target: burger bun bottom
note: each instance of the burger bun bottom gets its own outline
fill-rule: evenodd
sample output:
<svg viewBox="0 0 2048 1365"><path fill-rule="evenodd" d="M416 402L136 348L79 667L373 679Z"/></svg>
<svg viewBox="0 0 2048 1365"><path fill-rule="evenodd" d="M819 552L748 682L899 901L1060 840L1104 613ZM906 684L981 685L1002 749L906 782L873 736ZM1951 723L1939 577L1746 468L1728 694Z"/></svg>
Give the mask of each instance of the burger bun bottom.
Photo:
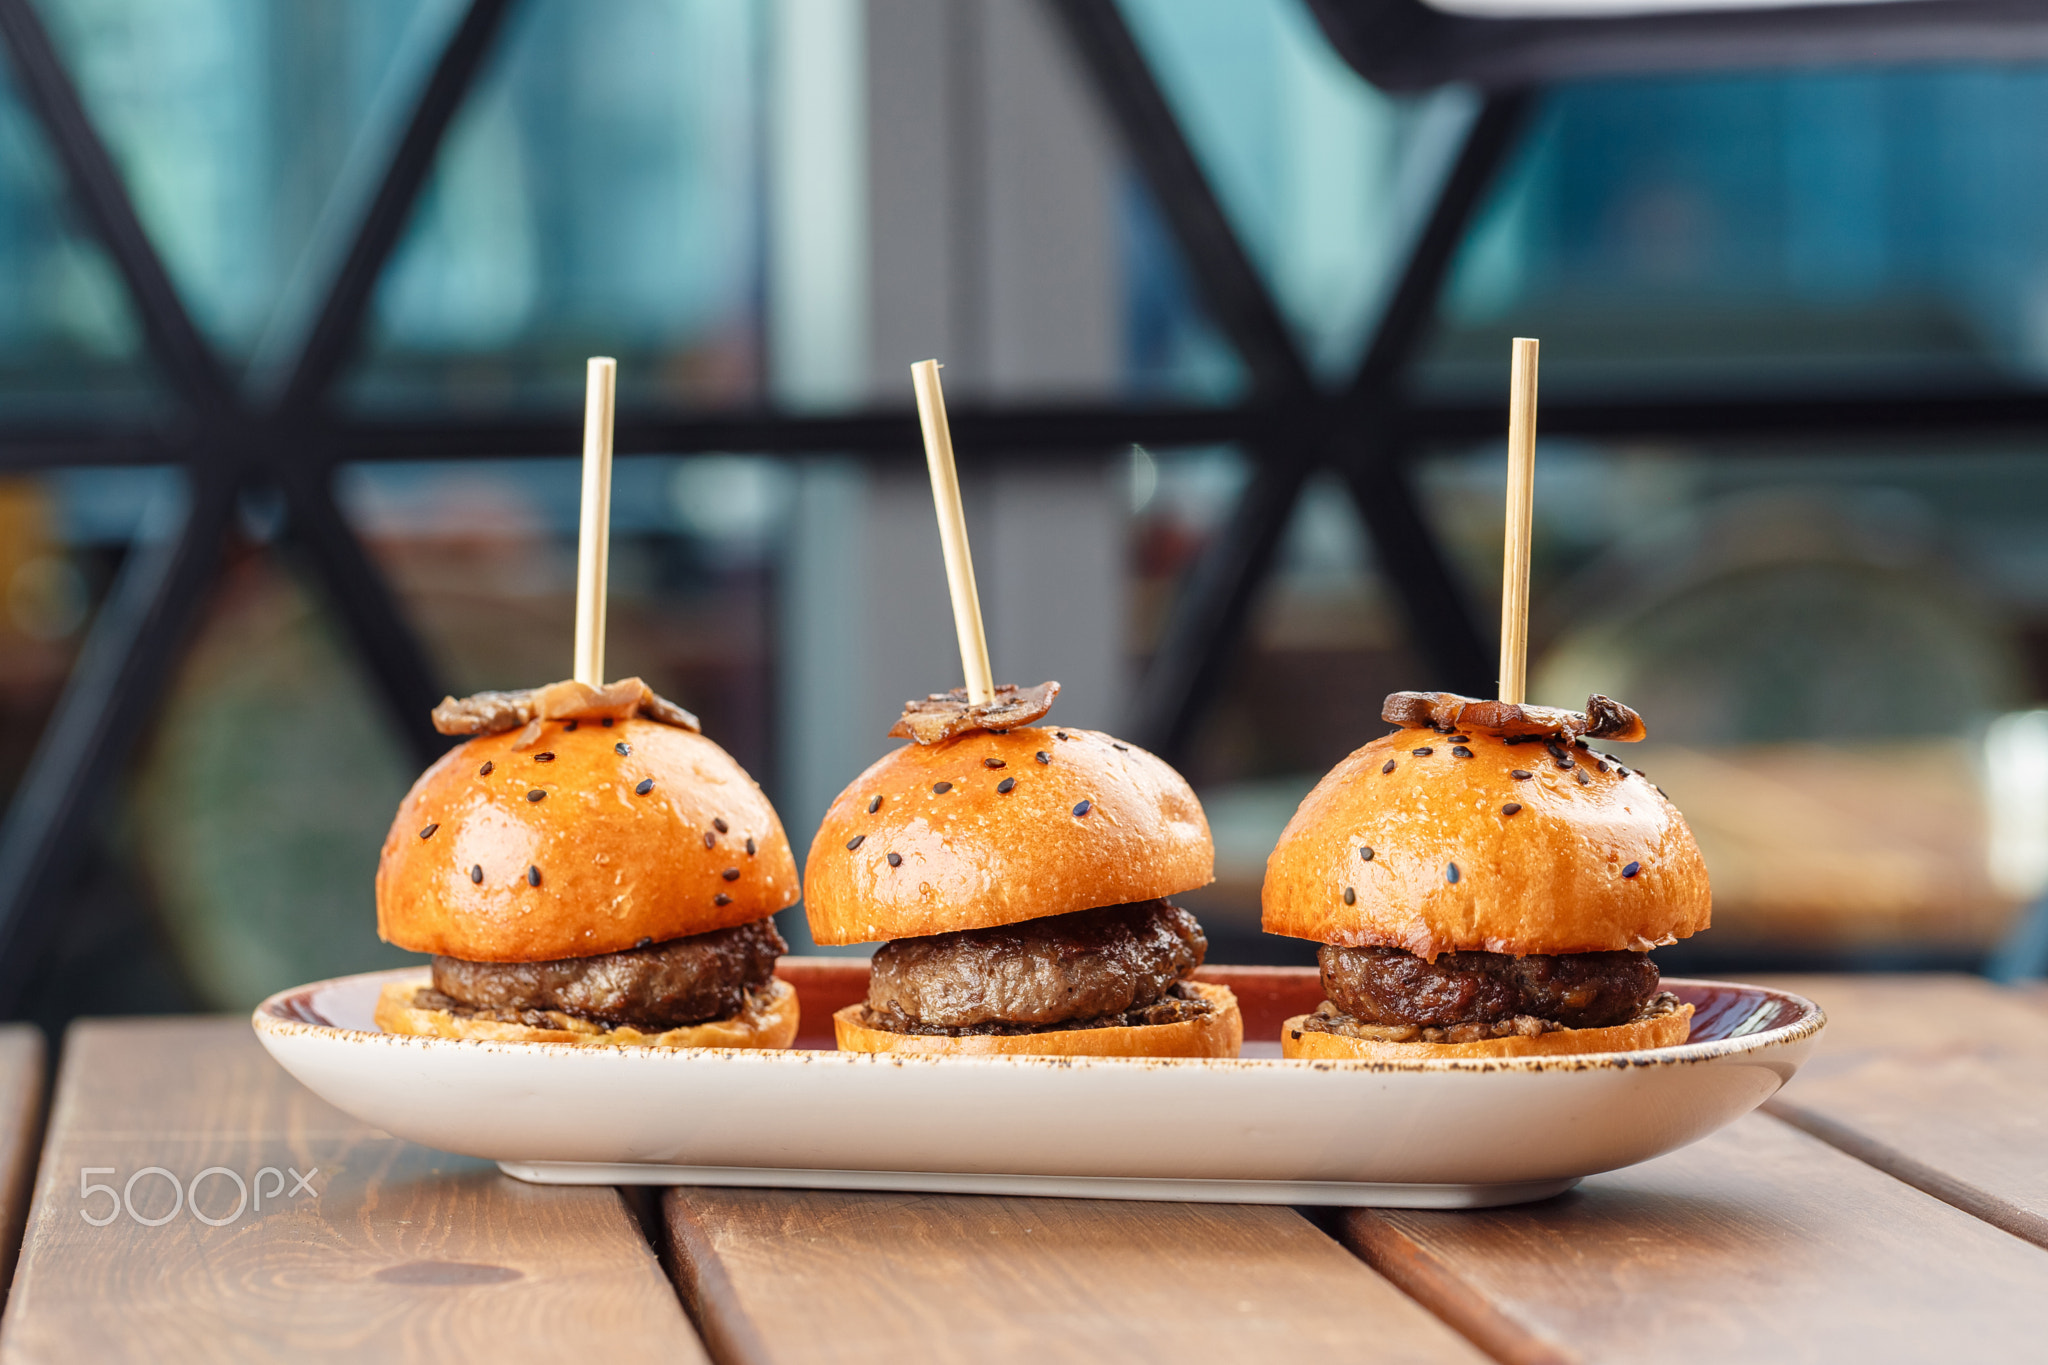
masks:
<svg viewBox="0 0 2048 1365"><path fill-rule="evenodd" d="M797 1034L800 1013L797 992L789 983L775 977L763 991L750 993L747 1005L734 1016L650 1033L625 1025L607 1027L588 1020L553 1012L561 1027L545 1027L458 1015L444 1009L421 1008L413 1003L421 985L416 981L391 982L383 988L374 1012L375 1023L387 1034L503 1042L571 1044L581 1046L644 1046L670 1048L788 1049Z"/></svg>
<svg viewBox="0 0 2048 1365"><path fill-rule="evenodd" d="M1533 1036L1512 1036L1464 1043L1398 1042L1364 1039L1303 1027L1311 1015L1289 1018L1281 1030L1282 1055L1289 1059L1318 1060L1427 1061L1454 1059L1493 1059L1631 1051L1676 1046L1688 1040L1693 1007L1687 1004L1665 1013L1604 1028L1561 1029Z"/></svg>
<svg viewBox="0 0 2048 1365"><path fill-rule="evenodd" d="M1232 1059L1239 1055L1243 1036L1243 1022L1233 993L1228 987L1191 981L1182 987L1217 1007L1203 1017L1164 1024L1055 1030L1017 1034L932 1035L899 1033L867 1027L858 1020L864 1007L858 1003L839 1010L833 1017L839 1051L947 1056L1032 1056Z"/></svg>

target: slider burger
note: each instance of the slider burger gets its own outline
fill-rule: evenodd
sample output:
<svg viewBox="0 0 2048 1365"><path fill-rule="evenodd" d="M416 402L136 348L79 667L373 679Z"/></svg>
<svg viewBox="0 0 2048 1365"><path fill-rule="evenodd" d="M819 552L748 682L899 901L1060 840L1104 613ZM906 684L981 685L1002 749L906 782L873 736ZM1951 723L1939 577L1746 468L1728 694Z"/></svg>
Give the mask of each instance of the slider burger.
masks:
<svg viewBox="0 0 2048 1365"><path fill-rule="evenodd" d="M571 680L535 690L446 699L433 713L443 734L472 736L428 768L405 797L382 851L376 882L379 935L404 949L433 955L431 986L394 982L383 990L374 1017L386 1032L452 1038L601 1045L789 1047L799 1023L796 993L772 973L785 944L769 917L800 897L794 860L776 813L757 786L726 752L699 733L696 718L632 677L600 688Z"/></svg>
<svg viewBox="0 0 2048 1365"><path fill-rule="evenodd" d="M1659 990L1659 972L1647 951L1709 927L1710 895L1706 868L1682 817L1655 785L1591 745L1593 741L1636 741L1646 733L1637 713L1596 694L1584 714L1446 694L1395 693L1385 702L1384 719L1400 728L1345 758L1302 802L1268 862L1261 903L1266 931L1317 941L1325 1000L1316 1013L1288 1019L1281 1038L1285 1057L1418 1059L1566 1054L1672 1046L1688 1039L1692 1007Z"/></svg>
<svg viewBox="0 0 2048 1365"><path fill-rule="evenodd" d="M834 1016L838 1047L843 1051L1225 1058L1238 1054L1243 1024L1231 991L1190 979L1205 957L1207 940L1196 918L1168 898L1213 880L1213 846L1201 805L1184 780L1162 760L1099 732L1038 726L1059 688L1050 682L1035 688L998 687L992 702L970 706L963 688L910 704L890 735L913 740L871 766L834 801L812 846L806 868L807 916L819 944L884 942L873 958L868 996Z"/></svg>

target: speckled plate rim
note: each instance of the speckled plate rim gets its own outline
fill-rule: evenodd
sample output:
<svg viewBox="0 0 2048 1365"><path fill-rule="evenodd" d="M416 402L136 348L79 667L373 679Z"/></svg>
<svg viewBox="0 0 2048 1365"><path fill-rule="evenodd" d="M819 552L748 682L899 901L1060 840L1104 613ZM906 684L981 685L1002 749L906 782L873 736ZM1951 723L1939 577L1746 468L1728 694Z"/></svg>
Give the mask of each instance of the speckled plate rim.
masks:
<svg viewBox="0 0 2048 1365"><path fill-rule="evenodd" d="M1800 1042L1821 1032L1827 1016L1817 1004L1799 995L1771 987L1693 978L1665 978L1663 985L1682 998L1717 991L1737 993L1757 1001L1726 1036L1664 1048L1554 1056L1396 1060L1247 1058L1227 1059L1052 1056L968 1056L763 1049L620 1047L412 1036L349 1028L306 1017L294 1005L338 986L405 980L427 981L427 967L413 967L332 978L282 990L265 999L252 1013L252 1023L259 1035L319 1037L374 1046L477 1050L522 1056L641 1058L652 1065L699 1065L714 1061L753 1065L812 1065L1022 1068L1204 1068L1227 1073L1275 1067L1346 1073L1432 1072L1473 1073L1609 1070L1697 1065ZM1788 1005L1794 1013L1787 1022L1763 1026L1767 1005L1769 1018Z"/></svg>

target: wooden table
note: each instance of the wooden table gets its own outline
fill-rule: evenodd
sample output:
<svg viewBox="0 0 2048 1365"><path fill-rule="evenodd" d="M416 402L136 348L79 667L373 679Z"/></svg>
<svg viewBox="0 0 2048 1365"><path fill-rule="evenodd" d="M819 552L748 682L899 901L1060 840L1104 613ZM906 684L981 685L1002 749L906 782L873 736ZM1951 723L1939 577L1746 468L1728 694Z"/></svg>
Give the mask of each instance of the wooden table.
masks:
<svg viewBox="0 0 2048 1365"><path fill-rule="evenodd" d="M262 1056L245 1020L190 1019L80 1023L66 1038L24 1231L24 1193L40 1126L42 1046L32 1031L0 1030L0 1246L21 1251L0 1334L0 1361L409 1361L1099 1361L1532 1362L2048 1360L2048 995L1957 978L1804 978L1782 982L1821 1001L1833 1018L1821 1051L1781 1097L1713 1138L1540 1204L1482 1212L1424 1213L691 1188L662 1193L524 1186L480 1162L431 1152L366 1128L315 1099Z"/></svg>

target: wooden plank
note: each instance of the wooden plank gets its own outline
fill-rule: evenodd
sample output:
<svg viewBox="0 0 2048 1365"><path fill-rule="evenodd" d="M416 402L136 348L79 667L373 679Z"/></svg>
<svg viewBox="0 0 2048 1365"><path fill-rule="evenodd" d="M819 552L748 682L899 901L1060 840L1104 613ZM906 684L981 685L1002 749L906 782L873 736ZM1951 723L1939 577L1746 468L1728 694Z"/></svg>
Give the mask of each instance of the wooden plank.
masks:
<svg viewBox="0 0 2048 1365"><path fill-rule="evenodd" d="M1753 1115L1702 1142L1640 1166L1590 1179L1574 1192L1531 1206L1463 1213L1351 1210L1339 1215L1339 1233L1368 1262L1508 1365L1556 1365L1561 1362L1835 1361L2034 1360L2048 1336L2048 1251L2029 1245L1767 1116Z"/></svg>
<svg viewBox="0 0 2048 1365"><path fill-rule="evenodd" d="M430 1151L365 1127L315 1098L263 1055L245 1019L80 1022L68 1033L21 1264L0 1330L0 1361L424 1361L706 1358L633 1214L615 1189L523 1186L486 1163ZM170 1178L186 1184L211 1167L226 1168L265 1196L239 1214L233 1178L211 1175L182 1207L174 1206ZM103 1192L81 1199L81 1181L129 1192L130 1208Z"/></svg>
<svg viewBox="0 0 2048 1365"><path fill-rule="evenodd" d="M2048 1247L2048 1014L2026 995L1970 976L1877 976L1834 978L1787 978L1777 983L1817 1000L1830 1016L1816 1056L1768 1107L1770 1112L1892 1175L2026 1239Z"/></svg>
<svg viewBox="0 0 2048 1365"><path fill-rule="evenodd" d="M715 1356L727 1365L823 1360L891 1362L1287 1361L1476 1362L1478 1353L1289 1208L954 1196L684 1188L667 1193L664 1204L677 1282Z"/></svg>
<svg viewBox="0 0 2048 1365"><path fill-rule="evenodd" d="M41 1030L30 1024L0 1025L0 1286L11 1280L30 1202L30 1194L42 1132L46 1048Z"/></svg>

